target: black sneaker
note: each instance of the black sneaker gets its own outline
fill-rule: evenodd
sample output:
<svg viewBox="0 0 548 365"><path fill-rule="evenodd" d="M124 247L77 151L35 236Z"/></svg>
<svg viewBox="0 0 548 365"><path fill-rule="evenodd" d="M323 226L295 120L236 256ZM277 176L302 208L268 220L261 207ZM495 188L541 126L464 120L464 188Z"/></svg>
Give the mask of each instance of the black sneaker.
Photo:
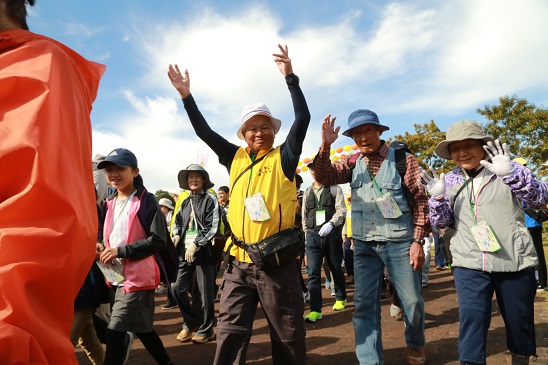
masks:
<svg viewBox="0 0 548 365"><path fill-rule="evenodd" d="M132 344L134 340L135 336L132 332L126 332L125 341L125 351L126 353L122 365L124 365L126 364L128 360L131 347Z"/></svg>

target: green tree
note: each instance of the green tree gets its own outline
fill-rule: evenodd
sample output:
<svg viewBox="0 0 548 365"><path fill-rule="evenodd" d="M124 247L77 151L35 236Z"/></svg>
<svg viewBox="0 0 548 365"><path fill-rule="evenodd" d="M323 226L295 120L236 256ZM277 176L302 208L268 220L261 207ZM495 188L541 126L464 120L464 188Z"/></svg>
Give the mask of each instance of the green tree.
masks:
<svg viewBox="0 0 548 365"><path fill-rule="evenodd" d="M415 133L413 134L407 132L403 135L396 135L394 139L405 142L417 159L417 161L422 169L426 169L430 166L433 166L438 172L446 172L454 168L455 164L450 159L450 161L443 159L436 155L434 151L437 144L445 139L445 132L442 132L433 120L428 123L422 124L414 124Z"/></svg>
<svg viewBox="0 0 548 365"><path fill-rule="evenodd" d="M507 143L513 158L517 157L521 157L528 161L528 167L538 175L547 175L546 170L541 164L545 162L548 158L548 149L546 146L546 142L548 135L548 109L538 107L534 104L530 103L525 99L521 99L515 96L504 96L499 98L499 105L490 106L486 105L482 108L478 108L477 112L486 118L487 122L483 124L484 129L486 133Z"/></svg>
<svg viewBox="0 0 548 365"><path fill-rule="evenodd" d="M165 198L169 199L172 203L173 206L175 206L175 202L173 198L168 191L162 190L160 189L155 192L155 196L158 201L163 198Z"/></svg>

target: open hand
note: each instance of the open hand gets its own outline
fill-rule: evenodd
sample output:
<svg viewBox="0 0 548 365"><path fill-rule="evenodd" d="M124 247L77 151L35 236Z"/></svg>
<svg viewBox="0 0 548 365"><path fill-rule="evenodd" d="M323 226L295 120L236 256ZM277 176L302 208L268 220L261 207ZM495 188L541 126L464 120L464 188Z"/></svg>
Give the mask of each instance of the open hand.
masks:
<svg viewBox="0 0 548 365"><path fill-rule="evenodd" d="M278 46L279 50L280 48L281 53L273 53L274 59L280 71L283 75L284 77L294 73L293 72L291 60L288 55L288 48L286 44L283 48L279 43Z"/></svg>
<svg viewBox="0 0 548 365"><path fill-rule="evenodd" d="M432 177L428 172L424 171L421 172L419 182L427 191L433 198L437 198L445 196L446 192L445 174L441 173L439 178L434 168L430 165L429 169L432 173Z"/></svg>
<svg viewBox="0 0 548 365"><path fill-rule="evenodd" d="M175 89L178 91L182 99L186 98L190 93L190 82L188 70L185 69L184 74L180 71L177 64L173 67L170 63L168 70L167 75Z"/></svg>
<svg viewBox="0 0 548 365"><path fill-rule="evenodd" d="M494 144L490 141L485 145L483 147L487 154L490 156L492 163L491 162L483 160L479 163L494 174L500 177L504 177L508 176L512 173L514 168L512 164L510 159L510 155L508 147L506 143L501 144L499 140L497 139Z"/></svg>
<svg viewBox="0 0 548 365"><path fill-rule="evenodd" d="M333 144L338 137L338 133L341 127L339 126L335 127L336 117L331 118L331 114L328 114L324 119L321 129L322 146L323 150L329 150L331 145Z"/></svg>

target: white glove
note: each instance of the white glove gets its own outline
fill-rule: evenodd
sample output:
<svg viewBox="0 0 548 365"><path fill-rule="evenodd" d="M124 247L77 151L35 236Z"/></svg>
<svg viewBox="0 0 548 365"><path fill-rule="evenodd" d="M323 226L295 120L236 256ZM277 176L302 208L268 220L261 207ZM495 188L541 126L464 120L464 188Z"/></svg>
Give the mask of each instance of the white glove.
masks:
<svg viewBox="0 0 548 365"><path fill-rule="evenodd" d="M432 172L432 176L429 175L428 172L424 171L421 172L419 182L427 191L433 198L437 198L445 196L446 192L445 174L441 173L439 178L434 168L430 165L429 170Z"/></svg>
<svg viewBox="0 0 548 365"><path fill-rule="evenodd" d="M190 244L185 253L185 259L188 263L192 263L194 261L196 252L200 249L199 248L195 243L191 243L193 244Z"/></svg>
<svg viewBox="0 0 548 365"><path fill-rule="evenodd" d="M505 177L511 175L514 169L509 156L509 150L506 142L501 145L499 139L495 140L495 145L490 141L485 145L483 147L492 160L492 164L484 160L480 161L480 164L493 173L499 177Z"/></svg>
<svg viewBox="0 0 548 365"><path fill-rule="evenodd" d="M177 247L177 246L179 242L181 237L179 235L175 235L177 236L172 237L172 241L175 247Z"/></svg>
<svg viewBox="0 0 548 365"><path fill-rule="evenodd" d="M333 229L333 225L329 223L325 223L320 229L319 233L320 237L324 237L328 235L332 230Z"/></svg>

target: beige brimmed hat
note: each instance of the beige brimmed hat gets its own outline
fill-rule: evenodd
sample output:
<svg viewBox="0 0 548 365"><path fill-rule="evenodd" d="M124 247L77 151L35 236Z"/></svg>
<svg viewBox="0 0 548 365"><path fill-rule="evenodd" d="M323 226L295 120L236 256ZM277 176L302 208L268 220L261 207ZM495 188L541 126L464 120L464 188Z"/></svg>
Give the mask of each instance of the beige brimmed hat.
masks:
<svg viewBox="0 0 548 365"><path fill-rule="evenodd" d="M274 130L274 134L277 134L280 129L282 121L273 117L269 109L265 103L261 102L247 105L243 109L241 117L242 119L242 123L237 133L238 139L244 140L244 130L246 122L253 117L257 115L262 115L270 118Z"/></svg>
<svg viewBox="0 0 548 365"><path fill-rule="evenodd" d="M161 206L165 206L166 207L170 210L174 210L173 204L172 203L170 199L165 198L161 198L159 201L159 205Z"/></svg>
<svg viewBox="0 0 548 365"><path fill-rule="evenodd" d="M495 141L492 137L484 135L483 129L479 123L474 121L464 120L465 121L460 121L453 124L449 127L446 133L446 139L438 144L435 149L435 153L442 158L450 160L452 159L449 149L449 145L453 142L471 139L483 140L484 142Z"/></svg>
<svg viewBox="0 0 548 365"><path fill-rule="evenodd" d="M202 165L196 164L191 164L186 169L179 171L178 178L179 186L183 189L187 190L191 190L188 183L188 175L191 171L200 173L203 177L204 181L203 189L204 191L213 187L214 183L210 180L209 175Z"/></svg>

